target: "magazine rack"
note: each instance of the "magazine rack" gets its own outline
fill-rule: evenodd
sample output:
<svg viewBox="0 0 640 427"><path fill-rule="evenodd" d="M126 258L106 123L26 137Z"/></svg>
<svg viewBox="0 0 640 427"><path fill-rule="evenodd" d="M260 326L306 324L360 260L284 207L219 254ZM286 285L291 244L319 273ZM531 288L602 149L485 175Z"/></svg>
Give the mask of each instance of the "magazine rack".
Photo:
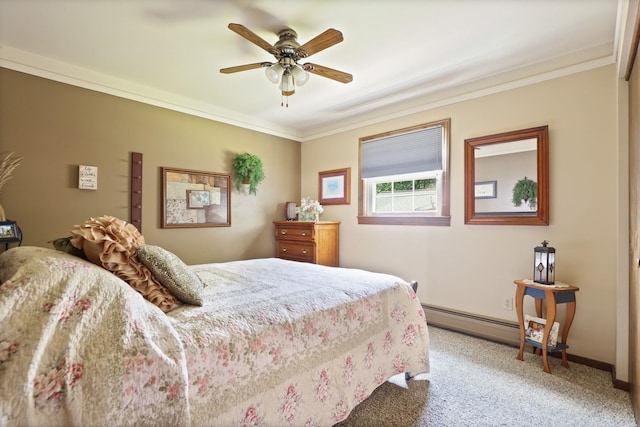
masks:
<svg viewBox="0 0 640 427"><path fill-rule="evenodd" d="M513 282L517 285L515 301L520 330L520 348L516 359L523 360L524 348L525 344L533 345L537 351L541 350L545 372L551 373L548 361L548 352L562 351L562 365L567 368L569 367L566 354L568 334L576 311L576 301L575 292L579 291L578 287L557 282L553 285L545 285L528 280L516 280ZM523 311L523 304L525 294L535 298L535 304L537 316L542 318L542 301L546 299L546 309L545 326L542 343L526 338ZM549 337L552 326L556 319L556 304L567 304L566 317L562 331L561 340L557 342L555 346L549 346Z"/></svg>

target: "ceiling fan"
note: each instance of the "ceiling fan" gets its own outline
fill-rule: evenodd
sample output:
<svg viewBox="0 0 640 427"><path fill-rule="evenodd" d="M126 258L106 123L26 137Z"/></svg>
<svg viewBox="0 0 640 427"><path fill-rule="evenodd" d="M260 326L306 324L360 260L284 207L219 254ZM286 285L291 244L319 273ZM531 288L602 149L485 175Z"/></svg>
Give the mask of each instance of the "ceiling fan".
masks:
<svg viewBox="0 0 640 427"><path fill-rule="evenodd" d="M275 57L276 62L260 62L219 69L221 73L227 74L259 68L265 68L267 78L274 83L278 83L283 97L282 105L284 105L284 98L294 94L296 85L301 86L307 82L311 73L343 83L348 83L352 81L353 75L316 64L310 63L298 64L299 61L336 44L343 41L342 33L334 29L329 29L302 45L297 42L297 34L294 30L287 28L278 32L279 41L272 45L241 24L229 23L228 28L271 54Z"/></svg>

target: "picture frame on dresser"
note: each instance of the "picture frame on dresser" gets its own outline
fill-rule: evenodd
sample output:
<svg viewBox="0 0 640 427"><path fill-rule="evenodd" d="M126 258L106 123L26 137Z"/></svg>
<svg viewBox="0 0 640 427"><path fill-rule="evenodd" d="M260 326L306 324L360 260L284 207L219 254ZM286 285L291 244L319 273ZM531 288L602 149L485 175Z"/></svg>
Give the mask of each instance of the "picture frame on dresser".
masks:
<svg viewBox="0 0 640 427"><path fill-rule="evenodd" d="M220 227L231 226L230 175L219 173L167 167L161 167L162 181L162 228L209 227Z"/></svg>
<svg viewBox="0 0 640 427"><path fill-rule="evenodd" d="M318 192L319 196L319 203L322 205L329 205L350 204L350 182L351 168L343 168L327 171L319 172L319 188Z"/></svg>

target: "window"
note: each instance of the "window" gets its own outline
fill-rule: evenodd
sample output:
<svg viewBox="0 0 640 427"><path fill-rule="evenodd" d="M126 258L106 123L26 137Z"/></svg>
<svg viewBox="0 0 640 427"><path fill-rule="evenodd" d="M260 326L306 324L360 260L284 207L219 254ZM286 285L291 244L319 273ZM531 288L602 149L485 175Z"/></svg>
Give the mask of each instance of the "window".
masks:
<svg viewBox="0 0 640 427"><path fill-rule="evenodd" d="M450 225L449 202L449 179L448 175L449 157L449 137L450 119L446 119L382 134L360 138L360 190L358 223L363 224L446 225Z"/></svg>

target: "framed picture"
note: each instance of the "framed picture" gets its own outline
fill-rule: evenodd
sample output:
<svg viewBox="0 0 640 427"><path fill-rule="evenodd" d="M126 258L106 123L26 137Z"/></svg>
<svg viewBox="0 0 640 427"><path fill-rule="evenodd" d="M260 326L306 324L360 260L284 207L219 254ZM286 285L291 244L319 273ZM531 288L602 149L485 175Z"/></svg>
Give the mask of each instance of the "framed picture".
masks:
<svg viewBox="0 0 640 427"><path fill-rule="evenodd" d="M98 167L94 166L83 165L79 165L78 189L82 189L93 190L97 190Z"/></svg>
<svg viewBox="0 0 640 427"><path fill-rule="evenodd" d="M20 233L16 221L0 221L0 242L5 243L11 242L15 242L20 240Z"/></svg>
<svg viewBox="0 0 640 427"><path fill-rule="evenodd" d="M230 182L230 175L209 172L162 167L162 228L207 227L231 226Z"/></svg>
<svg viewBox="0 0 640 427"><path fill-rule="evenodd" d="M350 168L345 168L343 169L339 169L321 172L319 172L319 203L322 205L350 204Z"/></svg>
<svg viewBox="0 0 640 427"><path fill-rule="evenodd" d="M475 199L497 198L497 181L493 180L494 181L489 181L475 182Z"/></svg>
<svg viewBox="0 0 640 427"><path fill-rule="evenodd" d="M187 190L187 209L202 209L206 206L210 206L210 197L211 193L207 190Z"/></svg>
<svg viewBox="0 0 640 427"><path fill-rule="evenodd" d="M525 335L527 339L537 342L541 344L543 340L544 329L546 324L546 319L525 315L524 326L525 324ZM548 346L556 347L557 343L559 327L559 322L554 322L548 340Z"/></svg>

